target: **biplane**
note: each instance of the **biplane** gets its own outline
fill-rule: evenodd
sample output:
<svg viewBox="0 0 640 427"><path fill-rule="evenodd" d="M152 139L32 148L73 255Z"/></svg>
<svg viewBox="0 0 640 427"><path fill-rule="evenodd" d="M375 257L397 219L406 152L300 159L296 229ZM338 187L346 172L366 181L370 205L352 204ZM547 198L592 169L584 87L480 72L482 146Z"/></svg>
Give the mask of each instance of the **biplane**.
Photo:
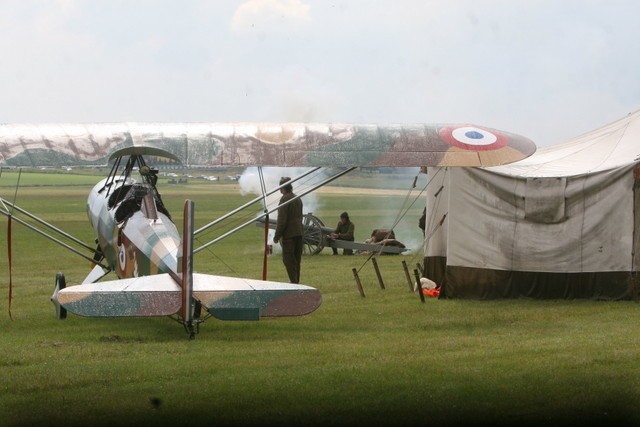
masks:
<svg viewBox="0 0 640 427"><path fill-rule="evenodd" d="M90 255L80 254L95 264L80 285L66 286L65 274L57 273L52 299L59 319L70 313L91 317L144 316L171 316L185 327L191 337L197 334L203 309L211 316L224 320L255 320L269 316L296 316L311 313L320 306L322 298L320 292L312 286L194 273L193 254L220 240L218 238L194 250L194 236L222 218L194 231L194 201L185 201L182 234L178 231L157 187L158 169L148 164L147 159L167 159L188 166L278 166L341 169L318 187L358 167L375 166L405 167L410 166L493 166L512 162L530 156L537 148L530 140L518 135L473 125L392 125L388 126L337 124L163 123L116 123L112 124L0 124L0 167L11 167L111 165L109 175L95 185L88 196L87 213L96 237L97 247L83 243L1 197L0 212L79 254L79 250L50 234L52 230L79 245ZM21 219L19 214L35 219L47 232ZM116 280L101 281L110 271L116 274ZM305 173L291 180L296 183Z"/></svg>

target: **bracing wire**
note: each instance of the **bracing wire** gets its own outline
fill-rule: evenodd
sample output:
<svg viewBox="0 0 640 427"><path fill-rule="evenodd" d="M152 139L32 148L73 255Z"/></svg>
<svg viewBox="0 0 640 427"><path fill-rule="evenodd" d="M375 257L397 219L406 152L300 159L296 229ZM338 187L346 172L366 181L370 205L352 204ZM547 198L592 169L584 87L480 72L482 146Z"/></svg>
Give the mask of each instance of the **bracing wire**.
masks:
<svg viewBox="0 0 640 427"><path fill-rule="evenodd" d="M421 251L415 252L411 259L409 263L411 264L415 262L415 258L421 253L424 257L425 250L429 243L432 236L433 236L440 226L442 226L447 216L447 212L443 216L434 227L434 222L436 218L434 213L438 211L439 203L441 199L439 196L444 188L443 184L434 195L436 197L436 201L434 207L429 214L429 219L425 225L425 236L421 247ZM430 178L427 185L431 184L443 169L439 168L432 178Z"/></svg>
<svg viewBox="0 0 640 427"><path fill-rule="evenodd" d="M428 187L431 181L429 180L422 189L413 199L411 203L407 206L408 201L416 185L419 174L414 177L413 182L406 194L404 199L397 213L389 233L394 230L397 225L402 221L409 211L424 192ZM378 255L382 252L382 244L380 250L370 253L366 260L362 264L357 270L358 273L370 260L373 256Z"/></svg>
<svg viewBox="0 0 640 427"><path fill-rule="evenodd" d="M217 260L229 270L227 271L229 271L234 274L238 274L238 272L232 267L228 264L213 251L211 247L206 247L208 248L205 248L209 254ZM196 240L198 240L197 237ZM201 243L203 242L198 242Z"/></svg>
<svg viewBox="0 0 640 427"><path fill-rule="evenodd" d="M222 223L215 225L200 233L197 236L203 239L208 239L212 235L218 234L222 230L230 228L247 221L251 218L257 216L255 211L248 210L242 214L237 214ZM310 183L314 181L317 177L322 175L325 172L320 170L298 181L298 188L303 191L311 186ZM266 209L270 210L274 205L277 206L278 200L270 202L266 200ZM197 239L202 245L203 240Z"/></svg>
<svg viewBox="0 0 640 427"><path fill-rule="evenodd" d="M232 219L211 227L198 235L194 240L203 246L206 244L204 240L209 240L209 237L214 234L218 234L220 231L229 229L243 223L256 216L255 211L246 211L248 212L241 215L237 215ZM303 178L298 181L298 187L303 192L312 186L312 182L325 173L325 171L318 169L317 171ZM238 272L215 253L209 245L205 248L207 252L220 262L233 274L238 274ZM279 203L277 200L274 202L269 202L265 196L263 199L263 207L265 212ZM261 186L264 186L263 194L266 194L266 183L263 184L264 178L261 178ZM263 173L260 169L259 174Z"/></svg>

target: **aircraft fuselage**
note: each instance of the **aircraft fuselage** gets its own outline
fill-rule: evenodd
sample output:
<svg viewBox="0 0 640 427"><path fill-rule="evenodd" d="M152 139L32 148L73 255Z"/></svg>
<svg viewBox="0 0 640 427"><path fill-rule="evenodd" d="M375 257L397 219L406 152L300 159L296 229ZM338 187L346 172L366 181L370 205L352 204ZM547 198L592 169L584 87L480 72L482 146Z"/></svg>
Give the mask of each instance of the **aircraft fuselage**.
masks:
<svg viewBox="0 0 640 427"><path fill-rule="evenodd" d="M90 192L87 203L87 211L90 222L96 234L100 248L110 268L121 278L128 278L163 273L176 272L178 249L180 245L180 236L175 225L150 184L137 182L134 180L117 177L113 180L105 179L98 183Z"/></svg>

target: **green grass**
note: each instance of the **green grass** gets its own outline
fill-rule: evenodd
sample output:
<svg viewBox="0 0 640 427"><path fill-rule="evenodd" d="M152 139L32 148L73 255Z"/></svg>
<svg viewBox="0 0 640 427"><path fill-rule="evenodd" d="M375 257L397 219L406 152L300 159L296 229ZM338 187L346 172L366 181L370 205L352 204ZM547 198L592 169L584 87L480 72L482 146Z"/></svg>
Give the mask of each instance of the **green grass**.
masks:
<svg viewBox="0 0 640 427"><path fill-rule="evenodd" d="M640 306L635 302L551 301L519 300L489 301L429 300L424 304L409 290L400 264L403 259L414 265L422 256L413 254L378 258L387 290L379 289L372 266L364 256L333 257L328 250L317 256L303 258L302 282L320 288L324 301L319 310L309 316L248 322L206 321L195 340L189 341L181 326L167 318L93 319L70 316L66 321L56 321L49 300L56 271L64 271L70 284L79 283L90 268L86 262L19 225L13 225L13 321L8 318L8 279L5 249L0 261L0 425L136 425L140 424L175 425L277 424L282 425L407 424L450 425L619 425L640 423ZM89 184L67 182L65 186L20 188L17 203L90 243L93 237L84 212ZM261 275L261 230L253 225L196 256L196 271L257 278ZM348 210L356 224L356 240L364 240L372 228L389 226L405 196L373 196L320 194L317 215L332 226L341 210ZM163 198L178 222L184 197L196 200L196 219L200 226L252 198L240 196L236 184L163 186ZM414 241L421 208L415 206L400 225L399 240ZM278 255L269 258L269 280L286 281L286 274ZM360 298L350 270L359 267L367 298ZM1 222L0 247L6 247L6 218ZM2 197L13 199L13 188L0 188ZM219 227L210 237L230 227Z"/></svg>

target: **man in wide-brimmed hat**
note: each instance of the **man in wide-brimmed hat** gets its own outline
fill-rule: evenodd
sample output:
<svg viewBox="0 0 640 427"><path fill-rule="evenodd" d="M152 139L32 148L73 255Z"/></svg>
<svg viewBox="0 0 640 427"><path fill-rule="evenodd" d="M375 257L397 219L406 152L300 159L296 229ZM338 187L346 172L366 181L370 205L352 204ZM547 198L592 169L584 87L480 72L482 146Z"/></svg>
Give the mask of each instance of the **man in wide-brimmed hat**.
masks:
<svg viewBox="0 0 640 427"><path fill-rule="evenodd" d="M277 223L273 241L276 243L281 242L283 258L283 262L286 268L291 283L299 283L303 237L302 213L303 209L303 205L301 199L296 197L292 190L292 185L289 177L283 177L280 181L280 185L289 183L280 189L282 196L279 203ZM281 206L291 200L293 200L284 206Z"/></svg>

